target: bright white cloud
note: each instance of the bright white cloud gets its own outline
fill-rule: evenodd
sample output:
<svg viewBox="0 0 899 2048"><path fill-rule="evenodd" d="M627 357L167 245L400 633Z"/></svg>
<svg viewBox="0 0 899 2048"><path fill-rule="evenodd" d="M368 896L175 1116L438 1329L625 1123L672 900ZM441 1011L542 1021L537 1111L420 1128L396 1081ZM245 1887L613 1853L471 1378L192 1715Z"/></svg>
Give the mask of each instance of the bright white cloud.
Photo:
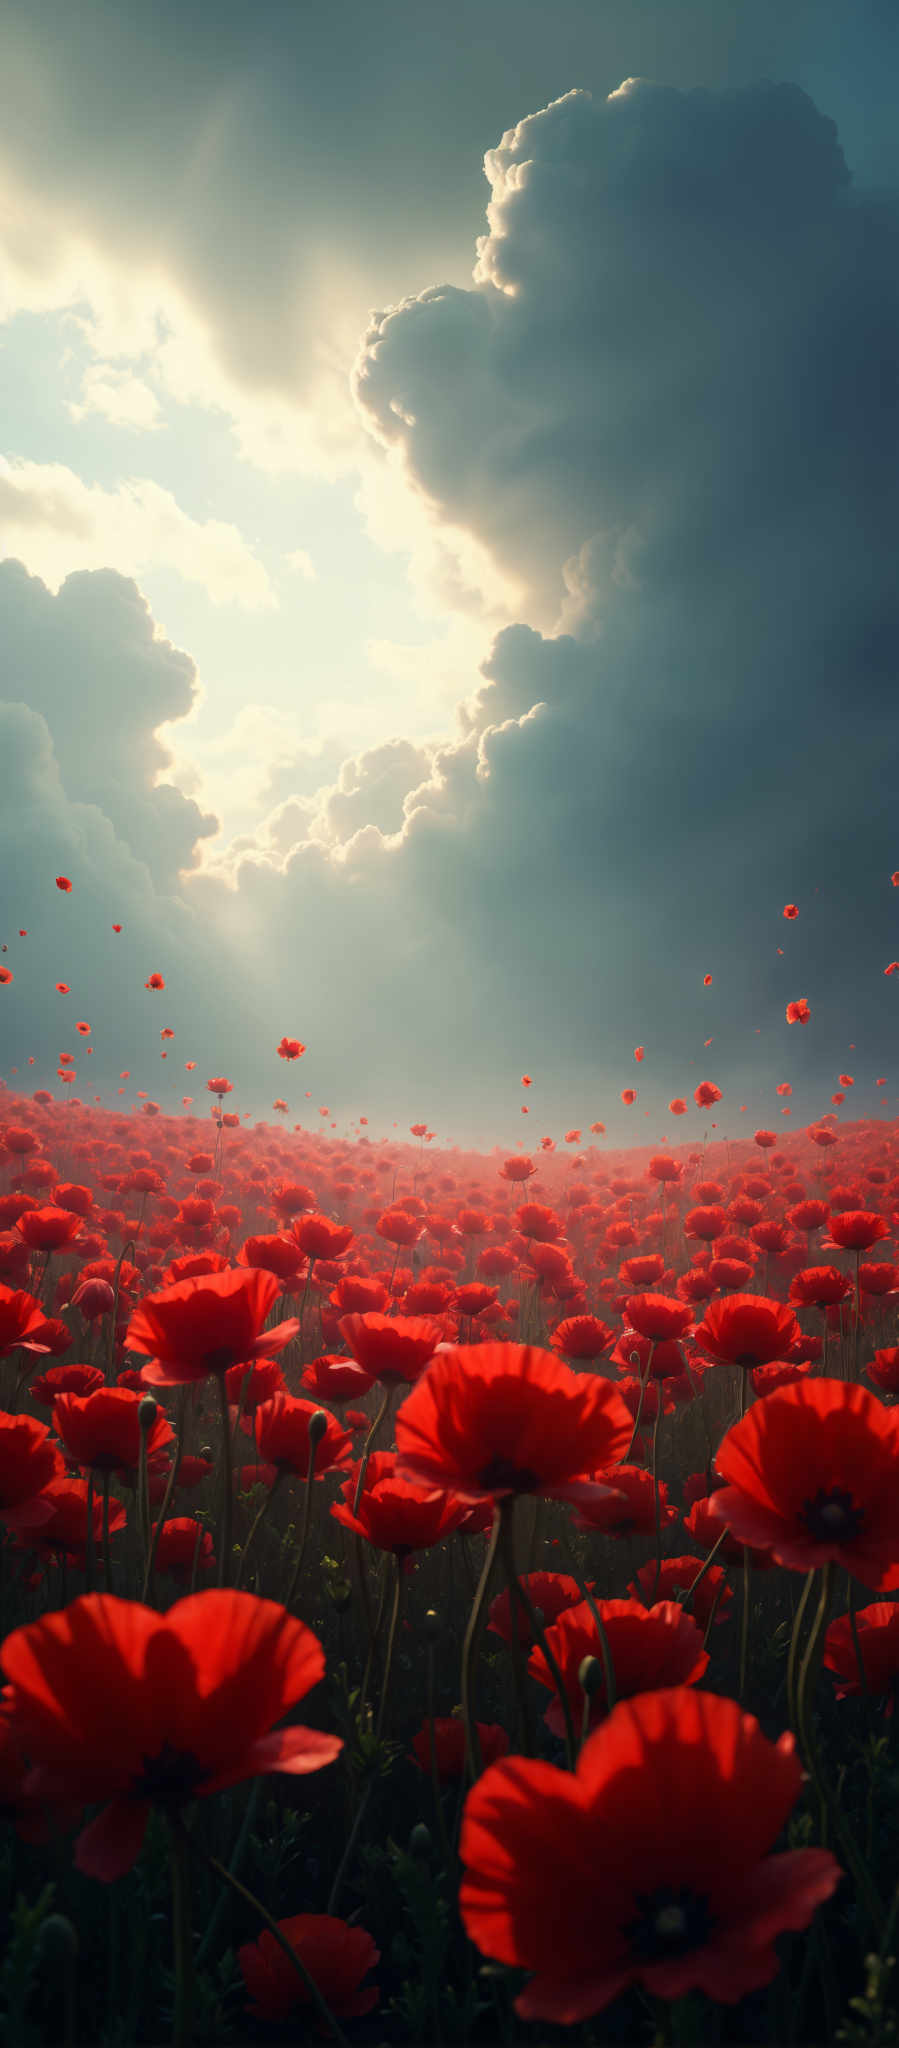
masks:
<svg viewBox="0 0 899 2048"><path fill-rule="evenodd" d="M79 423L94 415L102 417L114 425L140 431L150 431L163 425L158 396L143 379L107 363L90 364L83 377L81 403L70 403L68 409L72 418Z"/></svg>
<svg viewBox="0 0 899 2048"><path fill-rule="evenodd" d="M55 592L72 570L112 567L124 574L138 576L149 567L164 567L201 586L215 604L235 604L251 609L273 608L277 600L266 570L233 524L218 520L194 521L178 504L173 494L148 478L131 479L110 490L87 484L64 464L0 459L0 548L6 556L20 559Z"/></svg>

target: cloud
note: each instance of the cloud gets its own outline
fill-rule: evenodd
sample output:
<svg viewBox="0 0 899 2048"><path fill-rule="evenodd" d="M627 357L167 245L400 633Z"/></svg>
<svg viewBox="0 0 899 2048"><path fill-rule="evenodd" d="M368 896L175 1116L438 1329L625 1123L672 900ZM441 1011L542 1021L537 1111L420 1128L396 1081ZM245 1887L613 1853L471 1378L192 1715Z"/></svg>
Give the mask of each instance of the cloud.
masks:
<svg viewBox="0 0 899 2048"><path fill-rule="evenodd" d="M634 1134L617 1101L637 1042L647 1045L638 1112L693 1089L713 1036L723 1127L736 1128L740 1099L766 1110L771 1075L792 1080L795 1121L820 1112L853 1038L873 1071L886 1072L895 1034L889 927L899 745L892 716L897 649L895 416L899 221L895 200L851 183L832 123L794 85L680 92L637 81L607 100L571 93L511 128L491 156L492 208L471 288L437 285L372 318L359 361L356 394L388 463L418 496L432 531L465 535L523 595L519 618L500 625L481 675L465 679L455 732L429 742L380 742L275 793L268 823L245 842L227 873L194 873L182 888L193 930L215 937L215 967L184 966L185 1001L214 1007L216 1058L247 1087L268 1074L268 1040L290 1026L307 1042L307 1083L343 1110L426 1111L433 1125L469 1133L517 1122L517 1074L535 1073L530 1131L603 1118L611 1132ZM798 987L812 1000L813 1024L797 1046L783 1010ZM784 956L783 901L801 904Z"/></svg>
<svg viewBox="0 0 899 2048"><path fill-rule="evenodd" d="M165 781L171 755L156 733L161 724L188 716L199 687L193 661L159 636L145 600L134 583L111 570L69 574L55 596L18 561L0 563L0 636L4 649L4 693L14 708L28 706L43 724L53 753L54 771L68 801L94 807L163 892L176 887L180 869L192 866L201 840L216 829L217 821Z"/></svg>
<svg viewBox="0 0 899 2048"><path fill-rule="evenodd" d="M6 555L19 557L54 590L71 570L113 567L128 575L138 575L150 565L172 569L187 581L201 586L214 603L239 605L251 609L273 608L277 601L266 570L233 524L218 520L194 521L178 504L173 494L148 478L131 479L110 490L87 484L64 464L0 459L0 547Z"/></svg>
<svg viewBox="0 0 899 2048"><path fill-rule="evenodd" d="M163 424L158 396L144 380L107 363L95 363L88 366L82 380L82 403L70 403L68 410L75 421L80 422L92 415L99 415L115 425L139 431L152 431Z"/></svg>

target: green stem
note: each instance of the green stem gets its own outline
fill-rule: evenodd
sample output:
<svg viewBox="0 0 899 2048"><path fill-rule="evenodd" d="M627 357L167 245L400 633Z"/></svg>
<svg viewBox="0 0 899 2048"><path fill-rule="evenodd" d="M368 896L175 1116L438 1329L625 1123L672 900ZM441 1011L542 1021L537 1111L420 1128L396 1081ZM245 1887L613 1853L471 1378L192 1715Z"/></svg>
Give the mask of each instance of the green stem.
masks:
<svg viewBox="0 0 899 2048"><path fill-rule="evenodd" d="M378 1432L388 1412L394 1392L393 1386L388 1386L384 1394L382 1402L377 1412L365 1442L354 1494L352 1511L354 1516L358 1514L359 1503L364 1486L368 1464Z"/></svg>
<svg viewBox="0 0 899 2048"><path fill-rule="evenodd" d="M390 1684L394 1652L401 1611L403 1580L402 1563L399 1556L395 1555L395 1579L378 1713L375 1731L375 1740L379 1743L383 1731Z"/></svg>
<svg viewBox="0 0 899 2048"><path fill-rule="evenodd" d="M867 1674L862 1654L856 1611L855 1581L850 1575L848 1581L848 1612L862 1695L866 1702L870 1702L870 1691Z"/></svg>
<svg viewBox="0 0 899 2048"><path fill-rule="evenodd" d="M241 1587L244 1572L248 1555L263 1521L271 1506L277 1491L285 1475L284 1470L279 1470L273 1483L266 1493L252 1524L243 1547L235 1580L235 1591Z"/></svg>
<svg viewBox="0 0 899 2048"><path fill-rule="evenodd" d="M494 1522L481 1574L470 1611L462 1648L460 1689L462 1712L465 1728L465 1774L473 1780L480 1775L483 1767L474 1708L474 1650L485 1599L499 1544L502 1519L499 1503L494 1505Z"/></svg>
<svg viewBox="0 0 899 2048"><path fill-rule="evenodd" d="M811 1595L815 1574L814 1569L807 1575L794 1621L788 1659L786 1684L788 1720L793 1731L797 1733L796 1688L796 1675L799 1658L799 1644L806 1611Z"/></svg>
<svg viewBox="0 0 899 2048"><path fill-rule="evenodd" d="M509 1588L515 1583L518 1597L526 1612L533 1635L539 1645L551 1674L559 1699L565 1726L565 1742L569 1770L574 1770L577 1754L577 1745L572 1714L562 1675L536 1610L517 1576L512 1529L512 1516L514 1509L514 1496L507 1496L499 1504L499 1518L500 1540Z"/></svg>
<svg viewBox="0 0 899 2048"><path fill-rule="evenodd" d="M309 1532L313 1494L314 1472L317 1446L315 1442L310 1442L305 1486L303 1519L299 1547L284 1604L289 1610L295 1596L303 1561Z"/></svg>
<svg viewBox="0 0 899 2048"><path fill-rule="evenodd" d="M218 1586L223 1588L228 1583L232 1561L231 1555L233 1516L233 1467L229 1411L225 1373L220 1371L215 1375L220 1409L222 1430L222 1508L219 1531Z"/></svg>
<svg viewBox="0 0 899 2048"><path fill-rule="evenodd" d="M645 1397L651 1374L651 1368L655 1345L651 1340L645 1371L641 1376L640 1394L631 1437L626 1453L619 1463L629 1464L639 1432Z"/></svg>
<svg viewBox="0 0 899 2048"><path fill-rule="evenodd" d="M349 2048L346 2037L312 1976L260 1899L238 1880L231 1870L200 1848L193 1839L191 1844L204 1859L210 1869L250 1906L263 1922L295 1970L329 2034L338 2044L338 2048Z"/></svg>
<svg viewBox="0 0 899 2048"><path fill-rule="evenodd" d="M181 1459L186 1423L188 1387L180 1388L180 1400L175 1448L169 1472L166 1488L148 1550L141 1599L146 1604L151 1585L159 1539L171 1502L175 1487L178 1468Z"/></svg>

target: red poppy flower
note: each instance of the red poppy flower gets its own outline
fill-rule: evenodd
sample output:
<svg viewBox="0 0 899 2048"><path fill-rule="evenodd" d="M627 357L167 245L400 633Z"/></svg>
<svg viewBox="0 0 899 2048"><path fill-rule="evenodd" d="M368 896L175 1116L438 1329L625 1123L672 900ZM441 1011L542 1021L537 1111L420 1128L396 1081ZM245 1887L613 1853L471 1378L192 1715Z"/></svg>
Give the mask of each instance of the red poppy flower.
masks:
<svg viewBox="0 0 899 2048"><path fill-rule="evenodd" d="M522 1576L521 1582L532 1605L541 1615L543 1627L552 1623L565 1608L579 1604L584 1597L576 1580L568 1575L543 1571ZM513 1613L519 1642L529 1646L533 1640L533 1633L527 1613L518 1601L512 1602L510 1590L506 1590L494 1598L489 1607L488 1632L497 1634L504 1641L511 1644L513 1640Z"/></svg>
<svg viewBox="0 0 899 2048"><path fill-rule="evenodd" d="M305 1367L299 1384L322 1400L338 1403L351 1398L362 1399L375 1383L374 1378L354 1359L347 1359L340 1355L325 1354Z"/></svg>
<svg viewBox="0 0 899 2048"><path fill-rule="evenodd" d="M356 1361L371 1378L386 1382L414 1382L434 1355L437 1346L445 1340L442 1326L425 1318L391 1318L375 1313L345 1315L339 1323L339 1331Z"/></svg>
<svg viewBox="0 0 899 2048"><path fill-rule="evenodd" d="M306 1049L305 1045L297 1039L293 1039L283 1035L281 1040L276 1048L277 1054L288 1062L292 1062L302 1056Z"/></svg>
<svg viewBox="0 0 899 2048"><path fill-rule="evenodd" d="M747 1368L782 1358L785 1350L802 1334L795 1314L783 1304L763 1296L736 1294L710 1305L695 1332L696 1343L718 1362L738 1364Z"/></svg>
<svg viewBox="0 0 899 2048"><path fill-rule="evenodd" d="M511 1182L521 1182L533 1176L537 1170L534 1161L525 1155L516 1155L508 1158L502 1163L499 1169L500 1176Z"/></svg>
<svg viewBox="0 0 899 2048"><path fill-rule="evenodd" d="M51 1508L50 1517L28 1532L28 1545L40 1554L61 1558L84 1569L86 1555L88 1480L61 1476L49 1481L40 1500ZM109 1532L112 1537L126 1527L126 1508L112 1496L109 1503ZM92 1505L93 1531L97 1549L102 1538L103 1516L103 1499L95 1492Z"/></svg>
<svg viewBox="0 0 899 2048"><path fill-rule="evenodd" d="M690 1556L664 1559L659 1573L655 1559L649 1560L636 1574L635 1580L628 1586L628 1593L649 1603L682 1601L704 1568L705 1560ZM706 1570L691 1599L689 1607L700 1629L704 1631L713 1613L717 1623L723 1622L734 1597L722 1567L716 1564Z"/></svg>
<svg viewBox="0 0 899 2048"><path fill-rule="evenodd" d="M882 1392L893 1395L899 1393L899 1347L888 1347L875 1351L872 1361L865 1366L866 1374Z"/></svg>
<svg viewBox="0 0 899 2048"><path fill-rule="evenodd" d="M362 1928L329 1915L301 1914L277 1922L278 1928L305 1967L335 2018L349 2018L368 2013L377 2006L380 1994L376 1986L361 1987L361 1980L381 1957L371 1936ZM256 2017L276 2023L286 2020L296 2007L311 2004L311 1996L271 1932L267 1930L254 1942L244 1944L236 1954L252 2004L247 2009Z"/></svg>
<svg viewBox="0 0 899 2048"><path fill-rule="evenodd" d="M860 1291L874 1298L883 1298L899 1291L899 1266L885 1261L863 1262L859 1265L858 1278Z"/></svg>
<svg viewBox="0 0 899 2048"><path fill-rule="evenodd" d="M660 1339L656 1341L625 1327L611 1353L611 1362L629 1374L645 1377L648 1370L652 1380L657 1381L681 1375L684 1370L684 1356L679 1343L672 1339Z"/></svg>
<svg viewBox="0 0 899 2048"><path fill-rule="evenodd" d="M801 1269L792 1279L789 1291L789 1300L802 1306L826 1307L842 1301L852 1290L852 1279L835 1266L821 1266Z"/></svg>
<svg viewBox="0 0 899 2048"><path fill-rule="evenodd" d="M55 877L57 889L64 893L70 893L72 890L72 883L70 879L64 876Z"/></svg>
<svg viewBox="0 0 899 2048"><path fill-rule="evenodd" d="M291 1472L305 1479L309 1468L309 1425L314 1414L325 1415L326 1428L315 1448L313 1477L321 1477L326 1470L349 1464L352 1453L351 1438L334 1417L312 1402L299 1399L286 1393L279 1393L255 1409L255 1438L260 1458L283 1472Z"/></svg>
<svg viewBox="0 0 899 2048"><path fill-rule="evenodd" d="M597 1360L614 1340L614 1330L592 1314L567 1318L558 1324L550 1341L553 1349L569 1359L587 1361Z"/></svg>
<svg viewBox="0 0 899 2048"><path fill-rule="evenodd" d="M859 1661L852 1630L851 1616L847 1614L832 1622L826 1633L823 1664L838 1677L837 1697L842 1698L866 1691L875 1696L887 1695L891 1712L899 1680L899 1604L891 1602L876 1602L855 1612L864 1682L859 1670Z"/></svg>
<svg viewBox="0 0 899 2048"><path fill-rule="evenodd" d="M311 1213L296 1217L292 1224L292 1234L302 1253L311 1260L340 1258L351 1243L355 1234L351 1226L338 1224L324 1214Z"/></svg>
<svg viewBox="0 0 899 2048"><path fill-rule="evenodd" d="M289 1286L296 1282L303 1263L303 1254L294 1239L275 1233L252 1236L245 1239L238 1253L239 1263L244 1266L270 1271Z"/></svg>
<svg viewBox="0 0 899 2048"><path fill-rule="evenodd" d="M656 1488L651 1473L638 1466L618 1464L597 1478L606 1478L618 1496L583 1505L576 1526L618 1537L653 1532L656 1521ZM665 1527L678 1518L676 1510L668 1505L668 1490L664 1482L658 1481L660 1527Z"/></svg>
<svg viewBox="0 0 899 2048"><path fill-rule="evenodd" d="M860 1210L848 1210L831 1217L829 1228L831 1241L842 1248L860 1251L869 1249L873 1244L890 1236L890 1226L879 1213Z"/></svg>
<svg viewBox="0 0 899 2048"><path fill-rule="evenodd" d="M356 1464L340 1490L342 1498L332 1504L331 1513L337 1521L361 1535L374 1546L392 1552L402 1558L417 1550L429 1548L460 1526L465 1518L464 1504L441 1489L415 1481L399 1470L396 1455L388 1451L371 1455L356 1513L352 1510L361 1463Z"/></svg>
<svg viewBox="0 0 899 2048"><path fill-rule="evenodd" d="M572 2025L589 2018L636 1981L655 1997L674 1999L697 1987L717 2002L732 2004L776 1975L775 1935L807 1927L816 1906L833 1893L841 1873L833 1855L818 1848L768 1856L800 1793L801 1771L791 1734L770 1743L755 1720L732 1701L678 1687L622 1702L583 1746L574 1776L541 1761L517 1758L494 1763L480 1778L466 1800L460 1850L465 1870L459 1905L467 1933L484 1954L535 1974L514 2005L521 2018Z"/></svg>
<svg viewBox="0 0 899 2048"><path fill-rule="evenodd" d="M808 1361L772 1361L767 1364L753 1368L751 1378L753 1390L757 1396L764 1397L784 1386L795 1384L807 1376L811 1366Z"/></svg>
<svg viewBox="0 0 899 2048"><path fill-rule="evenodd" d="M0 1285L0 1358L19 1348L35 1353L47 1352L48 1346L38 1335L46 1320L40 1304L30 1293Z"/></svg>
<svg viewBox="0 0 899 2048"><path fill-rule="evenodd" d="M256 1269L229 1269L181 1281L155 1295L146 1296L132 1318L125 1335L126 1348L147 1356L153 1362L142 1369L147 1384L170 1385L205 1379L210 1373L225 1373L232 1365L279 1353L297 1332L300 1325L295 1317L281 1322L272 1330L264 1331L264 1322L281 1290L276 1276Z"/></svg>
<svg viewBox="0 0 899 2048"><path fill-rule="evenodd" d="M13 1415L0 1411L0 1520L11 1530L31 1529L48 1520L52 1511L41 1495L48 1482L63 1472L63 1461L46 1425L27 1415Z"/></svg>
<svg viewBox="0 0 899 2048"><path fill-rule="evenodd" d="M225 1386L229 1404L236 1407L242 1403L244 1416L251 1414L264 1402L270 1401L276 1394L288 1391L281 1368L275 1359L263 1358L240 1363L228 1369L225 1375Z"/></svg>
<svg viewBox="0 0 899 2048"><path fill-rule="evenodd" d="M119 1386L112 1388L104 1387L83 1396L72 1393L61 1393L54 1402L53 1417L54 1425L70 1457L82 1467L103 1471L135 1471L139 1465L141 1430L139 1412L142 1396ZM146 1435L148 1457L154 1457L173 1440L172 1425L159 1409Z"/></svg>
<svg viewBox="0 0 899 2048"><path fill-rule="evenodd" d="M595 1603L605 1633L618 1699L661 1687L693 1684L702 1676L709 1663L697 1622L675 1602L664 1601L647 1609L640 1600L597 1600ZM585 1600L563 1612L545 1634L560 1671L575 1726L583 1712L584 1695L578 1675L585 1656L602 1660L600 1639L589 1603ZM551 1670L539 1645L531 1653L528 1668L534 1678L553 1694L544 1718L549 1729L560 1738L565 1734L564 1718ZM596 1722L605 1712L604 1673L591 1700L590 1721Z"/></svg>
<svg viewBox="0 0 899 2048"><path fill-rule="evenodd" d="M395 1423L398 1460L412 1475L456 1491L468 1501L524 1492L577 1501L597 1497L598 1487L588 1476L624 1455L633 1425L618 1392L601 1377L576 1373L552 1353L533 1346L490 1342L438 1353L399 1410Z"/></svg>
<svg viewBox="0 0 899 2048"><path fill-rule="evenodd" d="M712 1511L713 1494L704 1493L692 1499L689 1512L684 1517L684 1527L692 1541L710 1551L720 1540L722 1531L720 1518ZM728 1533L725 1537L718 1554L724 1564L742 1566L744 1559L744 1545ZM751 1563L754 1570L773 1568L773 1561L770 1551L747 1545L750 1550ZM684 1493L687 1498L689 1482L685 1482ZM704 1487L706 1483L704 1474L701 1482Z"/></svg>
<svg viewBox="0 0 899 2048"><path fill-rule="evenodd" d="M114 1306L115 1296L113 1286L98 1277L81 1281L72 1296L72 1306L77 1307L85 1320L92 1322L109 1313Z"/></svg>
<svg viewBox="0 0 899 2048"><path fill-rule="evenodd" d="M137 1859L152 1804L173 1815L194 1800L267 1772L308 1773L332 1761L343 1745L337 1737L295 1724L274 1732L274 1724L324 1676L324 1653L313 1632L274 1602L225 1589L190 1595L161 1616L145 1606L108 1595L88 1595L13 1632L2 1645L0 1663L12 1686L12 1721L49 1794L59 1785L84 1804L103 1803L103 1812L80 1834L75 1858L78 1869L108 1882L126 1873Z"/></svg>
<svg viewBox="0 0 899 2048"><path fill-rule="evenodd" d="M195 1567L201 1572L214 1568L215 1558L211 1533L191 1517L176 1517L166 1521L158 1535L155 1561L158 1572L189 1580ZM156 1523L152 1533L156 1534Z"/></svg>
<svg viewBox="0 0 899 2048"><path fill-rule="evenodd" d="M806 1024L810 1016L810 1007L805 997L787 1003L786 1010L786 1021L791 1024L797 1022Z"/></svg>
<svg viewBox="0 0 899 2048"><path fill-rule="evenodd" d="M442 1783L459 1782L465 1767L465 1726L460 1716L435 1717L433 1723L433 1749L435 1754L437 1774ZM510 1749L510 1736L501 1725L476 1723L481 1752L485 1766L507 1755ZM411 1746L415 1760L423 1771L430 1774L432 1744L431 1723L427 1721L413 1739Z"/></svg>
<svg viewBox="0 0 899 2048"><path fill-rule="evenodd" d="M657 1293L645 1293L630 1296L626 1303L626 1314L628 1322L639 1334L654 1342L676 1340L681 1338L690 1330L693 1320L690 1305Z"/></svg>
<svg viewBox="0 0 899 2048"><path fill-rule="evenodd" d="M81 1231L82 1219L68 1210L51 1206L26 1211L16 1223L17 1230L30 1249L42 1252L52 1252L71 1242Z"/></svg>
<svg viewBox="0 0 899 2048"><path fill-rule="evenodd" d="M153 972L143 986L148 989L158 991L165 988L165 981L161 974Z"/></svg>
<svg viewBox="0 0 899 2048"><path fill-rule="evenodd" d="M831 1561L841 1563L850 1574L877 1591L899 1586L899 1417L862 1386L829 1379L805 1380L761 1400L724 1438L716 1455L717 1469L727 1483L708 1503L711 1517L728 1526L736 1540L768 1547L777 1562L805 1572Z"/></svg>
<svg viewBox="0 0 899 2048"><path fill-rule="evenodd" d="M29 1387L30 1398L42 1406L51 1407L59 1394L72 1393L84 1396L103 1387L105 1383L104 1374L100 1369L85 1363L73 1362L68 1364L55 1366L33 1380Z"/></svg>

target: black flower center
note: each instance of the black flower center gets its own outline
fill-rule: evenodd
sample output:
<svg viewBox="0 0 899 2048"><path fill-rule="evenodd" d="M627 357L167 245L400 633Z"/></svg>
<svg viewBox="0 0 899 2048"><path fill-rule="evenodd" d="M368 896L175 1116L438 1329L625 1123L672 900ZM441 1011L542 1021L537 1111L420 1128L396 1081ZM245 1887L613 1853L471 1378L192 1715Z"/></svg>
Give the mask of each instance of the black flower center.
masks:
<svg viewBox="0 0 899 2048"><path fill-rule="evenodd" d="M686 1887L678 1890L662 1885L654 1893L637 1895L635 1902L638 1909L637 1917L621 1930L635 1956L645 1963L654 1963L680 1956L705 1945L715 1924L707 1898Z"/></svg>
<svg viewBox="0 0 899 2048"><path fill-rule="evenodd" d="M192 1800L199 1785L208 1774L203 1764L192 1753L177 1750L166 1740L155 1756L144 1756L142 1773L134 1786L134 1795L169 1810L176 1811Z"/></svg>
<svg viewBox="0 0 899 2048"><path fill-rule="evenodd" d="M814 1497L806 1501L800 1512L800 1517L814 1541L821 1543L852 1543L858 1536L864 1520L864 1511L855 1505L851 1493L841 1488L821 1489Z"/></svg>
<svg viewBox="0 0 899 2048"><path fill-rule="evenodd" d="M517 1467L510 1461L496 1455L477 1475L477 1483L485 1492L502 1493L526 1493L535 1491L538 1476L530 1469Z"/></svg>
<svg viewBox="0 0 899 2048"><path fill-rule="evenodd" d="M738 1356L734 1362L744 1369L755 1369L761 1361L755 1354L745 1353Z"/></svg>

